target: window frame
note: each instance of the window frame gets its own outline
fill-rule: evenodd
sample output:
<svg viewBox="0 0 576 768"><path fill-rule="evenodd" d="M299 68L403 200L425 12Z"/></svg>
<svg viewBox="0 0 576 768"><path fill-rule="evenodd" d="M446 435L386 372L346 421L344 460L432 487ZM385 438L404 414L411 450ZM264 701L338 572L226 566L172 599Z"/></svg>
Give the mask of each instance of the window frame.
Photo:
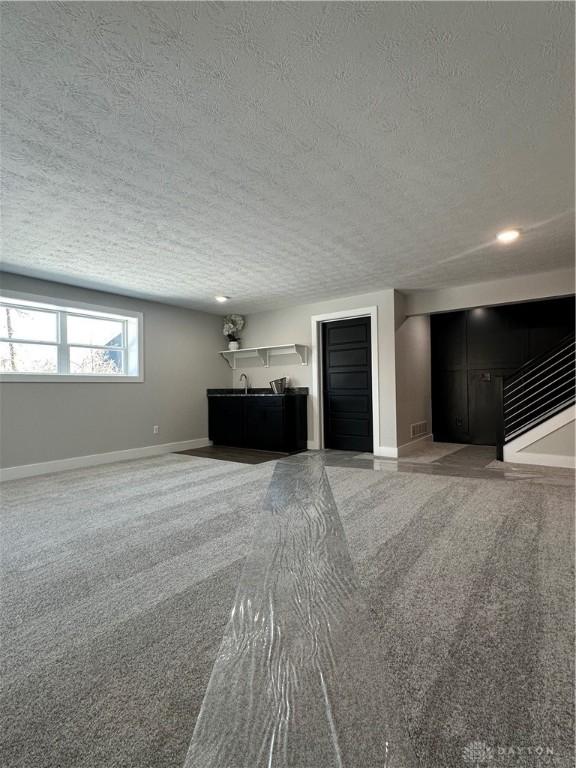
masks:
<svg viewBox="0 0 576 768"><path fill-rule="evenodd" d="M41 295L24 293L0 289L0 302L9 301L15 308L56 313L56 340L52 341L12 338L13 343L39 344L56 347L59 373L44 373L0 372L0 383L23 383L27 382L42 383L140 383L144 381L143 335L144 315L140 312L84 302L74 301ZM91 317L95 319L117 320L123 323L123 346L107 347L95 344L67 343L67 316ZM103 349L122 352L122 356L124 373L111 375L90 373L86 374L69 373L69 353L72 348ZM130 369L136 369L137 373L128 373ZM136 328L129 321L134 320ZM135 342L138 349L133 349Z"/></svg>

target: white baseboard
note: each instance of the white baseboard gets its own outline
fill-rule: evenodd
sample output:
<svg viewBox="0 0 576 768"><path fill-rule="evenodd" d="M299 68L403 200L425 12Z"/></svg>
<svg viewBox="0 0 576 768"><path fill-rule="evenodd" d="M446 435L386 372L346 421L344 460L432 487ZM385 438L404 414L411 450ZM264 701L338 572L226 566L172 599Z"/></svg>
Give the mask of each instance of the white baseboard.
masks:
<svg viewBox="0 0 576 768"><path fill-rule="evenodd" d="M403 457L411 454L420 449L424 448L423 442L432 442L433 436L431 433L414 439L404 444L400 445L397 449L397 453L398 457Z"/></svg>
<svg viewBox="0 0 576 768"><path fill-rule="evenodd" d="M508 463L527 464L566 468L573 468L575 463L574 456L566 455L546 454L531 452L527 449L536 442L570 423L576 421L576 406L572 406L556 414L519 437L504 445L503 460Z"/></svg>
<svg viewBox="0 0 576 768"><path fill-rule="evenodd" d="M397 458L398 454L398 448L394 446L379 446L374 452L374 456L378 457L391 458Z"/></svg>
<svg viewBox="0 0 576 768"><path fill-rule="evenodd" d="M182 441L89 455L73 457L64 459L4 468L0 469L0 481L7 481L57 472L94 466L122 461L131 460L198 448L211 445L211 441L207 438L198 438L192 440Z"/></svg>
<svg viewBox="0 0 576 768"><path fill-rule="evenodd" d="M571 456L551 454L545 454L525 452L516 452L512 457L504 455L504 461L508 463L534 465L574 469L575 468L575 458Z"/></svg>
<svg viewBox="0 0 576 768"><path fill-rule="evenodd" d="M419 447L422 448L421 442L426 441L432 441L433 437L431 433L420 437L402 445L398 446L378 446L374 451L374 456L389 458L396 458L408 455L414 451ZM307 441L307 450L318 450L319 448L317 441Z"/></svg>
<svg viewBox="0 0 576 768"><path fill-rule="evenodd" d="M373 455L388 458L397 458L406 456L412 453L419 448L423 448L422 441L431 441L433 437L432 434L428 434L415 439L399 446L379 446Z"/></svg>

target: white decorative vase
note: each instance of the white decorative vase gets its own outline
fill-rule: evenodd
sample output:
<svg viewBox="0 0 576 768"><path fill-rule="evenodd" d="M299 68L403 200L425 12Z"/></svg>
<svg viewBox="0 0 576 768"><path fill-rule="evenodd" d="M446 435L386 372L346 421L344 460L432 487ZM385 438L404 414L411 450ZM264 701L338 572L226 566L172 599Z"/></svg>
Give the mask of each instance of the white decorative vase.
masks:
<svg viewBox="0 0 576 768"><path fill-rule="evenodd" d="M238 341L230 341L228 345L228 349L231 351L235 351L238 350L240 346Z"/></svg>

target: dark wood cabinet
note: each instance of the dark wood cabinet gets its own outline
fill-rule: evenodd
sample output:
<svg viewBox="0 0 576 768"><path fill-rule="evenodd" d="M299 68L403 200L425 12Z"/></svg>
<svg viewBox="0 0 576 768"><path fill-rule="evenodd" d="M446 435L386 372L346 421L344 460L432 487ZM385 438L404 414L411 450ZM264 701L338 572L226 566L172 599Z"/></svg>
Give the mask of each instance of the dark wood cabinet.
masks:
<svg viewBox="0 0 576 768"><path fill-rule="evenodd" d="M245 443L247 447L266 450L279 451L285 450L286 442L284 424L285 415L284 398L268 396L247 398L245 405Z"/></svg>
<svg viewBox="0 0 576 768"><path fill-rule="evenodd" d="M307 394L268 395L208 394L209 412L209 437L215 445L224 445L290 453L305 450L307 446Z"/></svg>
<svg viewBox="0 0 576 768"><path fill-rule="evenodd" d="M239 397L209 397L209 437L215 445L245 446L245 430L244 403Z"/></svg>

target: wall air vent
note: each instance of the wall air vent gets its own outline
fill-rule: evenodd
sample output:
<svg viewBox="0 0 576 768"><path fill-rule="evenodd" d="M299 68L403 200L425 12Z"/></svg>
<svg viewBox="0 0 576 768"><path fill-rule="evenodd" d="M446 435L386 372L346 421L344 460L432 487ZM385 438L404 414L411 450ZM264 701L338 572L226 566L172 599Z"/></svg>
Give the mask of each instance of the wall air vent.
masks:
<svg viewBox="0 0 576 768"><path fill-rule="evenodd" d="M423 436L428 434L428 426L426 421L421 422L417 423L411 425L411 439Z"/></svg>

